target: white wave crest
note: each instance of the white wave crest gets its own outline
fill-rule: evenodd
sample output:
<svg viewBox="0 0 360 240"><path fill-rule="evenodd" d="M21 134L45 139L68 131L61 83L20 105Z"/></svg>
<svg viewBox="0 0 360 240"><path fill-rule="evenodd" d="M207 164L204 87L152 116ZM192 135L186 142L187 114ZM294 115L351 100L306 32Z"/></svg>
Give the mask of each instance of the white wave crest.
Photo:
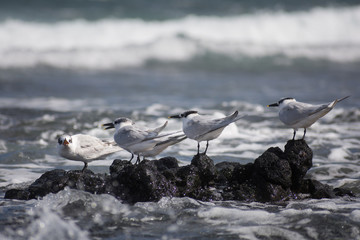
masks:
<svg viewBox="0 0 360 240"><path fill-rule="evenodd" d="M232 58L251 57L263 57L277 55L284 55L291 58L302 57L313 59L319 58L342 62L360 60L360 32L358 27L360 23L360 6L339 8L332 7L322 8L315 8L308 11L298 12L261 12L229 17L213 17L188 16L180 19L161 21L146 21L138 19L106 19L95 21L78 20L50 23L28 22L12 19L0 23L0 67L30 67L39 64L44 64L59 67L74 67L103 69L108 68L134 66L140 66L152 59L163 61L187 61L206 52L212 52L225 55Z"/></svg>

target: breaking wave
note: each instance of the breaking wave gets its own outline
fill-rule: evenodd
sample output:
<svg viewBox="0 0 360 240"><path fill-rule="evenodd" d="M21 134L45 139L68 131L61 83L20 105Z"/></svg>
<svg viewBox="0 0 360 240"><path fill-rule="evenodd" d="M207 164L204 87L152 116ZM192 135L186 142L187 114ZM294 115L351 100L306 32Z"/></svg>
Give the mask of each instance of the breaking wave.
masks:
<svg viewBox="0 0 360 240"><path fill-rule="evenodd" d="M8 19L0 23L0 68L33 67L39 65L46 65L63 68L83 68L110 69L120 67L137 67L145 65L150 61L167 62L186 62L196 59L202 59L210 54L220 55L219 61L224 58L239 61L244 58L264 58L282 56L286 59L303 58L315 60L319 59L338 62L356 62L360 60L360 32L358 27L360 23L360 6L337 8L333 7L315 8L305 11L290 12L278 11L273 12L265 11L242 15L221 17L217 16L198 16L192 15L178 19L170 19L162 21L148 21L140 19L112 19L108 18L94 21L90 21L81 19L49 23L37 22L28 22L16 19Z"/></svg>

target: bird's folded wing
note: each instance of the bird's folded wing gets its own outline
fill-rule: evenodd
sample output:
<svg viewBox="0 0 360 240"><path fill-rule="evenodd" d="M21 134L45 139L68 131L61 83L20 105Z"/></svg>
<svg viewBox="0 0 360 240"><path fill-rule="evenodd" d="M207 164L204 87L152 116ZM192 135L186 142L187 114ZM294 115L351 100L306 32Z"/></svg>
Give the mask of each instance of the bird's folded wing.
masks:
<svg viewBox="0 0 360 240"><path fill-rule="evenodd" d="M287 114L283 116L284 121L288 124L291 125L297 124L299 122L316 114L321 114L319 113L323 112L322 116L326 114L326 113L332 109L329 106L329 104L314 105L302 104L304 105L299 105L293 106L288 109L289 110ZM320 115L319 118L321 117Z"/></svg>
<svg viewBox="0 0 360 240"><path fill-rule="evenodd" d="M150 130L145 131L149 133L149 137L154 137L156 136L167 126L168 122L167 120L163 125L157 128Z"/></svg>
<svg viewBox="0 0 360 240"><path fill-rule="evenodd" d="M151 133L149 133L149 131L138 129L128 129L122 132L122 136L124 136L124 137L123 141L121 138L120 141L121 145L126 146L132 146L132 145L141 143L155 141L156 139L171 135L175 134L174 133L174 132L169 133L160 135L155 135ZM119 141L119 140L120 139L116 140Z"/></svg>
<svg viewBox="0 0 360 240"><path fill-rule="evenodd" d="M174 136L175 137L170 137L167 139L163 141L158 142L155 146L167 145L169 146L180 142L186 139L187 138L185 134L180 134L182 135Z"/></svg>
<svg viewBox="0 0 360 240"><path fill-rule="evenodd" d="M217 128L221 126L225 126L233 122L237 121L242 118L246 116L246 114L240 115L239 117L238 112L239 111L236 111L231 115L223 118L217 119L212 120L213 124L212 122L213 125L217 125Z"/></svg>
<svg viewBox="0 0 360 240"><path fill-rule="evenodd" d="M76 141L79 145L81 149L85 149L90 147L91 148L95 147L104 146L103 141L100 139L99 138L88 135L80 134L76 134L78 135L74 135L73 138L76 137Z"/></svg>
<svg viewBox="0 0 360 240"><path fill-rule="evenodd" d="M196 139L200 139L206 135L210 133L214 132L220 129L225 127L227 124L225 125L219 126L211 129L205 132L204 132L196 137Z"/></svg>

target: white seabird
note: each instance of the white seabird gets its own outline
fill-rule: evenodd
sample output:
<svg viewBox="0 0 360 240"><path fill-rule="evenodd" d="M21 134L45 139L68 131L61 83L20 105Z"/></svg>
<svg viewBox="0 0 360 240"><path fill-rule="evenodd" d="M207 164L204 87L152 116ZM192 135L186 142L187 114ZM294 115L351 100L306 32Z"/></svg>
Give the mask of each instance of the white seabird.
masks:
<svg viewBox="0 0 360 240"><path fill-rule="evenodd" d="M58 138L58 145L57 147L59 155L67 159L76 161L80 161L84 162L84 166L81 172L84 172L87 167L88 163L95 160L99 160L103 159L107 156L118 151L122 150L114 141L104 140L98 138L93 136L81 134L71 135L63 135Z"/></svg>
<svg viewBox="0 0 360 240"><path fill-rule="evenodd" d="M268 107L279 107L279 119L286 125L294 129L293 140L295 139L296 131L300 128L304 128L304 133L302 139L306 138L305 137L307 127L308 128L318 120L332 110L338 102L340 102L348 98L349 96L339 99L337 99L329 103L315 105L296 101L295 99L290 97L281 99L276 103L268 105Z"/></svg>
<svg viewBox="0 0 360 240"><path fill-rule="evenodd" d="M183 131L188 138L198 141L198 153L199 155L200 142L207 141L206 148L203 154L206 154L209 145L209 141L215 139L220 136L225 127L234 122L240 119L246 115L238 116L238 111L236 111L231 115L223 118L219 118L215 119L205 116L199 115L197 111L191 111L187 111L181 114L177 115L170 116L169 118L181 118L183 123Z"/></svg>

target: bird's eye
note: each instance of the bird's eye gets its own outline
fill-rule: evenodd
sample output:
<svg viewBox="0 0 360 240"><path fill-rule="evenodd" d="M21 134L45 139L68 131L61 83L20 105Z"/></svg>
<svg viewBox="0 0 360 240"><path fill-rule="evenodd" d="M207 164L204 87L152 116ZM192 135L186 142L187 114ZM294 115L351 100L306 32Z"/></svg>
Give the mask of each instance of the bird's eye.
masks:
<svg viewBox="0 0 360 240"><path fill-rule="evenodd" d="M184 117L184 114L180 114L180 117Z"/></svg>
<svg viewBox="0 0 360 240"><path fill-rule="evenodd" d="M58 143L61 144L62 144L62 140L60 139L58 139Z"/></svg>
<svg viewBox="0 0 360 240"><path fill-rule="evenodd" d="M72 139L70 137L69 142L70 143L72 143Z"/></svg>

